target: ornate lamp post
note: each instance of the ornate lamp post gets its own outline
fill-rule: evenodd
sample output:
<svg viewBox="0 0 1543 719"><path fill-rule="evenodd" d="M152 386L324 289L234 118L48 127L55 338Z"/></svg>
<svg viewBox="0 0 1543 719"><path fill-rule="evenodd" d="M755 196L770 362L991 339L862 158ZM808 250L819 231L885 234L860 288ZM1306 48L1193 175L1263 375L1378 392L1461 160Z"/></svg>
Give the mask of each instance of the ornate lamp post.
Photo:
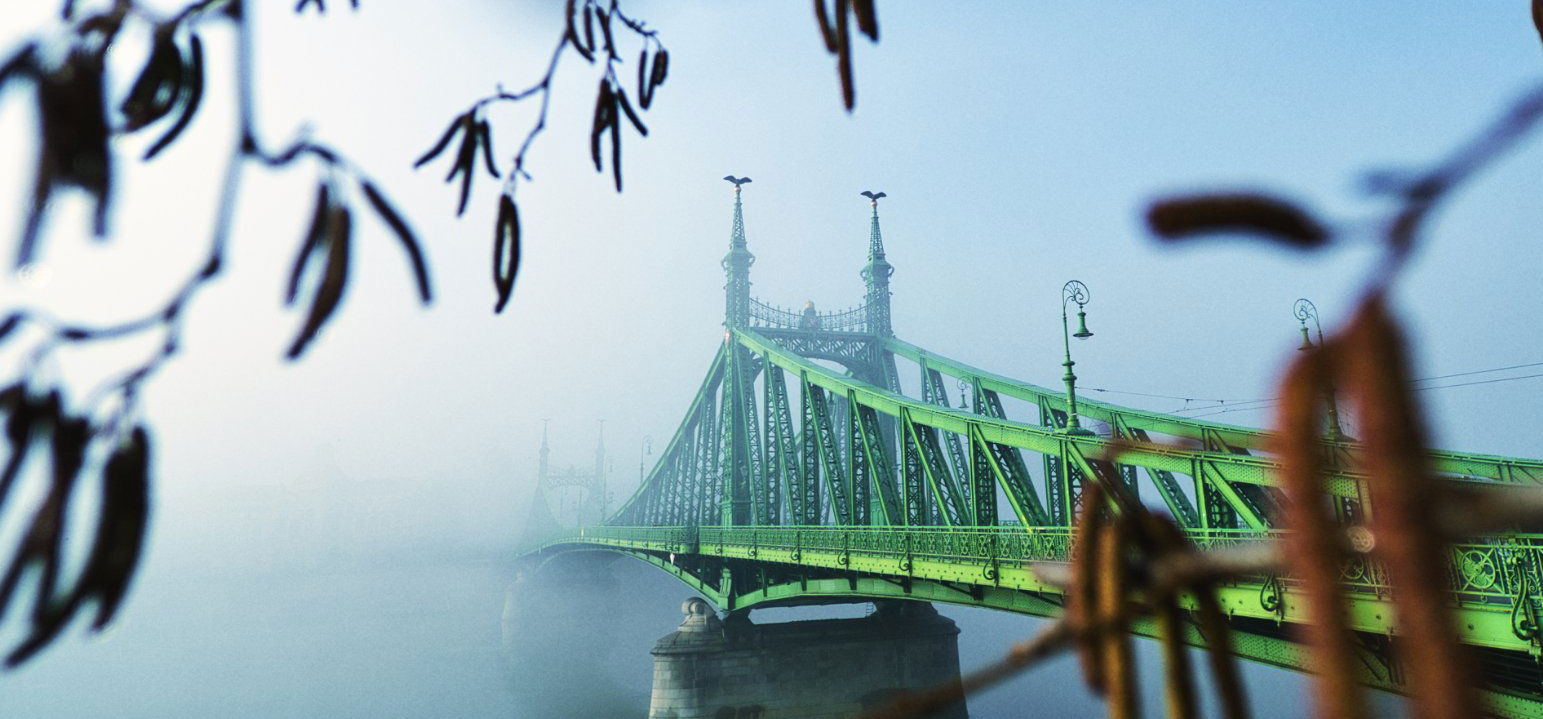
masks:
<svg viewBox="0 0 1543 719"><path fill-rule="evenodd" d="M1076 377L1073 372L1074 363L1070 354L1070 337L1085 339L1094 335L1086 327L1084 306L1090 301L1090 294L1086 285L1079 281L1073 280L1063 285L1062 298L1063 339L1065 346L1065 358L1063 364L1065 371L1063 378L1066 384L1068 411L1066 432L1070 434L1084 434L1089 433L1080 427L1078 416L1075 391ZM1078 305L1079 329L1074 333L1069 332L1068 317L1068 304L1074 302Z"/></svg>
<svg viewBox="0 0 1543 719"><path fill-rule="evenodd" d="M1318 346L1323 345L1324 341L1316 305L1302 297L1294 303L1294 314L1301 324L1302 343L1299 347L1298 351L1310 351L1316 348L1309 336L1307 321L1312 320L1317 334ZM1338 419L1334 386L1331 379L1326 398L1329 438L1337 441L1345 438Z"/></svg>

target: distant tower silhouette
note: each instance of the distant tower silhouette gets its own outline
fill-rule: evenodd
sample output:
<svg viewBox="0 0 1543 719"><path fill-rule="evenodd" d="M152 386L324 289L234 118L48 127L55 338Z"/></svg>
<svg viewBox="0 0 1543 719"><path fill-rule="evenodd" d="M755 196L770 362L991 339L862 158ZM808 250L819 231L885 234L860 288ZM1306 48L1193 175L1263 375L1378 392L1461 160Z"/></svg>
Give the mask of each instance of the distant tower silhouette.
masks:
<svg viewBox="0 0 1543 719"><path fill-rule="evenodd" d="M552 489L567 489L565 506L559 508L565 519L570 519L579 526L601 525L607 517L609 502L606 461L602 421L594 458L593 470L585 472L570 465L564 469L553 470L550 464L550 451L545 421L540 449L537 480L529 516L523 535L541 542L555 535L561 530L561 523L552 512L546 493ZM577 500L573 499L573 491L583 492ZM564 499L565 495L559 492L558 499Z"/></svg>
<svg viewBox="0 0 1543 719"><path fill-rule="evenodd" d="M543 484L547 480L549 467L549 457L550 451L548 443L548 420L543 419L543 435L539 453L539 471L538 476Z"/></svg>
<svg viewBox="0 0 1543 719"><path fill-rule="evenodd" d="M520 545L533 547L558 536L562 530L561 525L551 511L545 490L549 480L549 448L547 438L547 425L543 421L543 437L539 452L539 468L535 486L526 515L526 520L521 530Z"/></svg>
<svg viewBox="0 0 1543 719"><path fill-rule="evenodd" d="M605 450L604 439L604 419L600 423L598 443L595 452L595 460L593 479L588 499L590 522L595 525L602 524L607 517L608 505Z"/></svg>

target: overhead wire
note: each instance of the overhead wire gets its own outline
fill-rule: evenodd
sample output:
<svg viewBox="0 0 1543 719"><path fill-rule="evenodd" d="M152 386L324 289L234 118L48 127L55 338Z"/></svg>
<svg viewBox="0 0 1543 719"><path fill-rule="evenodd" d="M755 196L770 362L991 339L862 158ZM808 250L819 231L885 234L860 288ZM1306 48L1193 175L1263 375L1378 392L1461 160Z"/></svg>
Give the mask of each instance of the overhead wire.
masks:
<svg viewBox="0 0 1543 719"><path fill-rule="evenodd" d="M1279 402L1274 398L1250 399L1202 398L1091 387L1084 387L1085 391L1178 400L1185 402L1185 406L1169 411L1175 413L1202 412L1191 417L1198 418L1234 412L1269 409ZM1543 362L1534 362L1440 375L1410 380L1411 384L1543 366ZM1411 387L1415 391L1446 389L1496 383L1543 377L1543 373L1431 386ZM1191 407L1190 402L1207 402L1211 405Z"/></svg>
<svg viewBox="0 0 1543 719"><path fill-rule="evenodd" d="M1464 372L1412 380L1412 382L1422 382L1429 381L1496 372L1533 367L1543 366L1543 362L1535 362L1502 367Z"/></svg>
<svg viewBox="0 0 1543 719"><path fill-rule="evenodd" d="M1532 374L1442 385L1419 387L1411 387L1411 391L1423 391L1456 388L1538 378L1543 378L1543 373ZM1224 409L1219 406L1196 408L1198 410L1215 409L1215 411L1190 416L1195 419L1234 412L1270 409L1278 404L1278 400L1272 400L1267 403L1242 407L1230 406ZM1478 374L1483 372L1475 372L1449 376L1461 376L1471 374ZM1428 378L1424 380L1416 380L1412 382L1427 381L1438 378Z"/></svg>

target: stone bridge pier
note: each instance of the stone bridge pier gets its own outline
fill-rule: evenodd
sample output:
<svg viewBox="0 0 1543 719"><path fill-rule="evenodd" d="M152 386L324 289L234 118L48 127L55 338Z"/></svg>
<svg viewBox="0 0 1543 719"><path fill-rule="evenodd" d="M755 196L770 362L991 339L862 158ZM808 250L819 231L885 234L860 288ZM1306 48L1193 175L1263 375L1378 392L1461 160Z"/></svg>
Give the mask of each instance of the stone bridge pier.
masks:
<svg viewBox="0 0 1543 719"><path fill-rule="evenodd" d="M721 620L701 598L690 598L681 605L685 618L678 630L660 639L653 648L654 674L649 719L773 719L788 718L831 719L857 717L886 705L899 693L923 691L960 680L956 624L926 603L898 600L876 602L876 611L867 617L754 624L746 613L735 613ZM957 719L968 717L963 702L933 716Z"/></svg>

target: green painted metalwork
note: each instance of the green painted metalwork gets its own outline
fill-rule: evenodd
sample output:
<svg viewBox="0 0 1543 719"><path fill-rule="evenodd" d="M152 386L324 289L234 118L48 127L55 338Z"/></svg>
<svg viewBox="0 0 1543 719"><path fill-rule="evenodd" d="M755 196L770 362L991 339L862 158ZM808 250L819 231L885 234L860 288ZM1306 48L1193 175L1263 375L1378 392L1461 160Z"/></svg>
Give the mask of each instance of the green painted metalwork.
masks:
<svg viewBox="0 0 1543 719"><path fill-rule="evenodd" d="M1067 561L1083 483L1090 478L1124 482L1173 516L1202 549L1272 539L1278 498L1267 432L1078 399L1073 416L1065 394L978 370L893 337L888 290L893 268L884 257L875 206L871 219L863 305L833 312L783 310L749 296L749 254L737 188L734 225L725 262L726 333L681 425L637 491L607 524L552 539L533 555L551 558L570 551L620 551L669 572L725 610L897 596L1045 616L1060 614L1062 590L1037 578L1030 563ZM1543 535L1504 535L1453 546L1447 576L1462 639L1474 647L1492 682L1482 689L1498 715L1543 716ZM1300 587L1290 575L1243 579L1217 588L1243 656L1278 666L1303 669L1303 650L1291 640L1293 628L1309 621ZM1362 682L1400 691L1398 662L1388 648L1400 632L1382 567L1360 559L1345 566L1342 579L1351 599L1346 613L1364 654ZM1543 461L1440 451L1431 453L1433 468L1451 483L1543 485ZM1347 521L1364 511L1356 444L1330 435L1323 440L1331 465L1326 484ZM916 363L921 397L902 394L896 360ZM1002 398L1024 402L1036 416L1009 417ZM950 407L945 377L960 383L960 406ZM998 496L1006 501L1012 520L999 518ZM1024 452L1040 455L1042 462L1025 462ZM815 361L838 362L845 372ZM1204 643L1191 625L1191 642Z"/></svg>

